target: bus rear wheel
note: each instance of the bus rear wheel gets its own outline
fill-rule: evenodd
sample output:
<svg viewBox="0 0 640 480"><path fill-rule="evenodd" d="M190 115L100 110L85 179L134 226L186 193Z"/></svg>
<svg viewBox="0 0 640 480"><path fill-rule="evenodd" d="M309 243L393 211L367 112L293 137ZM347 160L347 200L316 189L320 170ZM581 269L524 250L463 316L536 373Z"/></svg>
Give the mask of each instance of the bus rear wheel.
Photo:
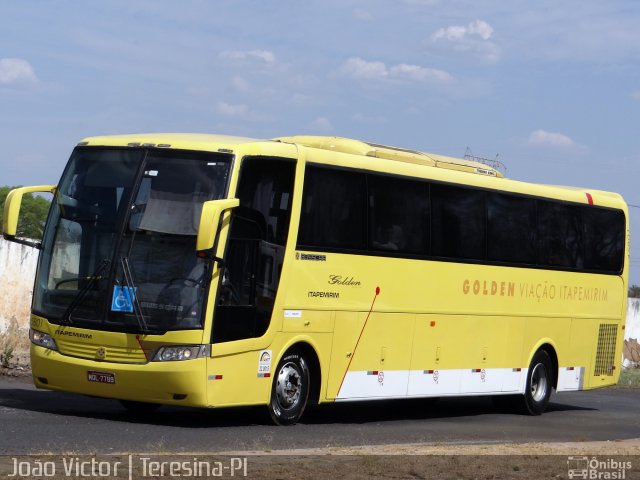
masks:
<svg viewBox="0 0 640 480"><path fill-rule="evenodd" d="M543 350L539 350L534 356L528 370L524 395L519 398L519 406L522 413L530 415L540 415L545 411L548 405L553 385L553 381L552 362L547 352Z"/></svg>
<svg viewBox="0 0 640 480"><path fill-rule="evenodd" d="M297 353L291 353L284 356L279 363L274 376L272 387L270 402L268 407L271 418L276 425L293 425L300 419L307 405L310 388L310 373L308 364L304 357Z"/></svg>

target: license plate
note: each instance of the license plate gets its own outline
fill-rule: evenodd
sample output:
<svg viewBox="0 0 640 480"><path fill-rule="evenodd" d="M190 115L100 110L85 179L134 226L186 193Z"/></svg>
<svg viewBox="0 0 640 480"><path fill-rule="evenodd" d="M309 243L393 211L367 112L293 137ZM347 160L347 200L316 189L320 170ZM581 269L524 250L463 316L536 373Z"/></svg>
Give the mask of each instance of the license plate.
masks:
<svg viewBox="0 0 640 480"><path fill-rule="evenodd" d="M93 382L111 384L115 384L115 374L106 372L88 371L87 374L88 381Z"/></svg>

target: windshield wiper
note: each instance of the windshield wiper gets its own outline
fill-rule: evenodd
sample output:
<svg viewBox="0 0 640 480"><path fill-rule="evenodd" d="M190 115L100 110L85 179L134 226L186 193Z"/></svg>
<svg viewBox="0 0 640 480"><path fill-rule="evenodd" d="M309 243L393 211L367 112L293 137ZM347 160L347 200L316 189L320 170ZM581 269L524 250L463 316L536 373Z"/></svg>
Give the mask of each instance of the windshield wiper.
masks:
<svg viewBox="0 0 640 480"><path fill-rule="evenodd" d="M79 304L84 298L87 293L93 286L98 279L102 278L102 274L111 262L109 258L104 258L98 265L96 269L88 279L89 280L73 299L63 314L61 319L63 323L70 324L74 322L71 319L71 315L75 310Z"/></svg>
<svg viewBox="0 0 640 480"><path fill-rule="evenodd" d="M147 324L138 301L138 297L136 294L136 289L131 272L127 256L123 256L121 259L121 264L124 278L130 299L131 299L133 310L140 328L143 333L147 332L148 330Z"/></svg>

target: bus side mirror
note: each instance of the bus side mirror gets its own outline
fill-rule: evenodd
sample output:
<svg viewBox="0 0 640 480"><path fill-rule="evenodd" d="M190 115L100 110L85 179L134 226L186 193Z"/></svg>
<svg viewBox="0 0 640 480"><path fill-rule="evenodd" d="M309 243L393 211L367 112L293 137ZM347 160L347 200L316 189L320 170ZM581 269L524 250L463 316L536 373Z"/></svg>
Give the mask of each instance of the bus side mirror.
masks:
<svg viewBox="0 0 640 480"><path fill-rule="evenodd" d="M238 198L229 199L213 200L204 202L201 214L196 243L196 250L200 252L206 250L213 248L220 218L224 211L230 209L238 207L240 203Z"/></svg>
<svg viewBox="0 0 640 480"><path fill-rule="evenodd" d="M16 239L19 216L22 199L25 194L38 192L45 193L55 193L56 185L42 185L40 186L22 187L11 190L7 196L4 204L3 225L3 237L7 240L33 246L40 246L39 242L33 242Z"/></svg>

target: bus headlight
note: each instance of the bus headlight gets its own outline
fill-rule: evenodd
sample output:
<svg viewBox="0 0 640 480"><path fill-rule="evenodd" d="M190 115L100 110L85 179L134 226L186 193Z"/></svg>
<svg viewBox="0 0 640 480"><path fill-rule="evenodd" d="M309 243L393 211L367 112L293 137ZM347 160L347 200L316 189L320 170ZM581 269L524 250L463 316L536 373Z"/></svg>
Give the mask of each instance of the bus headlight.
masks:
<svg viewBox="0 0 640 480"><path fill-rule="evenodd" d="M29 337L32 343L47 349L54 350L58 350L57 344L51 335L37 330L30 329L29 333Z"/></svg>
<svg viewBox="0 0 640 480"><path fill-rule="evenodd" d="M180 361L206 357L210 356L210 345L192 345L188 346L169 346L161 347L156 353L152 361Z"/></svg>

